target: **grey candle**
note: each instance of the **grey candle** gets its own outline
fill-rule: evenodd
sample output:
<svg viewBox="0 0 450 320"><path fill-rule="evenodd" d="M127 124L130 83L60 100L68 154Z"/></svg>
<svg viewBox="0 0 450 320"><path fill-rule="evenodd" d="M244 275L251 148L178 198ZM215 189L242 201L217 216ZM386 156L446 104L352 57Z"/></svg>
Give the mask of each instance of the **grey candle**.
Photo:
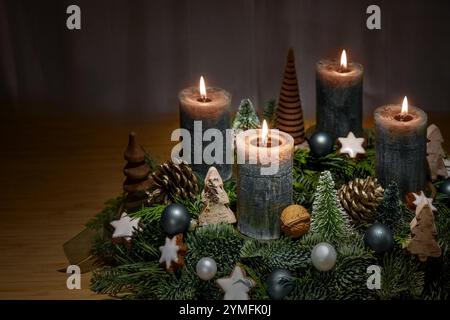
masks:
<svg viewBox="0 0 450 320"><path fill-rule="evenodd" d="M190 157L193 169L203 180L206 176L209 168L214 165L219 172L223 180L228 180L232 174L232 164L226 161L227 150L231 150L230 146L232 143L231 139L227 139L226 129L231 128L231 117L230 113L231 95L223 89L211 87L206 88L202 77L200 83L200 88L196 87L190 87L183 90L179 93L180 117L180 128L187 129L191 134L190 145L191 153ZM210 142L206 141L204 142L202 138L207 129L216 129L220 131L223 139L223 156L219 163L205 163L203 156L203 151ZM194 131L195 125L199 125L201 120L201 132L194 136ZM200 151L198 155L202 154L200 159L194 155L196 150ZM185 151L185 146L183 141L183 148Z"/></svg>
<svg viewBox="0 0 450 320"><path fill-rule="evenodd" d="M362 111L363 88L363 69L362 65L354 62L347 63L347 59L345 49L342 54L340 63L335 60L323 60L318 62L316 68L316 109L317 129L329 133L335 139L342 137L346 137L350 131L360 138L363 134L362 123L363 109Z"/></svg>
<svg viewBox="0 0 450 320"><path fill-rule="evenodd" d="M408 106L406 96L402 105L388 105L380 107L375 111L376 139L376 166L377 176L382 185L385 187L392 181L397 182L402 197L409 192L416 192L424 190L426 182L426 144L427 114L422 110L413 106Z"/></svg>
<svg viewBox="0 0 450 320"><path fill-rule="evenodd" d="M250 237L262 240L277 239L280 235L280 216L283 209L292 204L293 193L292 189L293 179L292 175L294 140L289 134L276 130L270 130L265 144L263 132L267 126L264 120L263 129L251 130L240 133L236 138L236 144L238 163L237 191L238 197L237 207L238 225L240 232ZM262 168L270 168L274 170L268 170L267 174L263 174Z"/></svg>

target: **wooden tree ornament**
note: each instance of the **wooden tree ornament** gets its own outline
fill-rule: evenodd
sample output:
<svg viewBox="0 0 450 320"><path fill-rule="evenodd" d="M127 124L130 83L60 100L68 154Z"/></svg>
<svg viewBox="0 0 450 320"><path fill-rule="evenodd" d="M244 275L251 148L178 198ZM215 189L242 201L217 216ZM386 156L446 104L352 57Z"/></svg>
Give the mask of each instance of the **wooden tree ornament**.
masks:
<svg viewBox="0 0 450 320"><path fill-rule="evenodd" d="M305 133L303 115L295 64L295 58L293 49L291 47L288 52L287 61L285 68L284 75L277 108L277 128L280 130L290 134L294 139L294 143L296 146L302 144L305 140Z"/></svg>
<svg viewBox="0 0 450 320"><path fill-rule="evenodd" d="M437 230L434 221L434 216L431 207L427 201L423 201L416 209L416 216L411 222L411 228L412 238L407 247L407 249L410 254L417 255L420 261L425 262L430 257L437 257L441 256L441 249L436 240Z"/></svg>
<svg viewBox="0 0 450 320"><path fill-rule="evenodd" d="M224 188L222 179L219 173L215 167L210 167L205 179L205 186L202 195L202 200L204 204L204 207L199 217L199 225L201 226L211 224L225 223L232 224L236 222L236 219L234 214L228 206L229 204L229 198Z"/></svg>
<svg viewBox="0 0 450 320"><path fill-rule="evenodd" d="M440 176L445 178L449 176L445 164L444 159L446 156L446 154L442 147L444 140L441 133L439 129L436 125L433 124L428 127L427 132L427 141L428 139L427 148L427 158L430 170L432 180L436 180Z"/></svg>
<svg viewBox="0 0 450 320"><path fill-rule="evenodd" d="M132 132L129 135L129 140L128 145L124 153L124 158L127 162L127 163L123 171L126 178L123 184L123 188L126 193L126 197L124 203L124 208L129 212L136 210L141 208L143 204L146 204L148 199L148 194L146 191L149 187L151 183L149 176L151 170L145 161L145 153L142 147L136 142L136 133Z"/></svg>

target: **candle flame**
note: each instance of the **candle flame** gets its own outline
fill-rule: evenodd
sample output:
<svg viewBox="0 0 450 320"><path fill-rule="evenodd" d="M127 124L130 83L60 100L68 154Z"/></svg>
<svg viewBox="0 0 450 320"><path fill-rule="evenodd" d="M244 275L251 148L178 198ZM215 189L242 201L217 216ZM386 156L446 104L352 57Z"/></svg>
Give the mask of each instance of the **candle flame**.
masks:
<svg viewBox="0 0 450 320"><path fill-rule="evenodd" d="M408 100L406 96L405 96L403 100L401 111L401 114L404 115L408 113Z"/></svg>
<svg viewBox="0 0 450 320"><path fill-rule="evenodd" d="M199 89L201 98L205 101L207 99L206 90L205 82L203 76L201 76L200 80Z"/></svg>
<svg viewBox="0 0 450 320"><path fill-rule="evenodd" d="M263 123L262 130L262 134L261 141L263 146L266 146L268 137L268 128L266 120L264 120Z"/></svg>
<svg viewBox="0 0 450 320"><path fill-rule="evenodd" d="M347 69L347 57L346 52L347 51L343 50L341 56L340 64L341 68L345 69L343 70Z"/></svg>

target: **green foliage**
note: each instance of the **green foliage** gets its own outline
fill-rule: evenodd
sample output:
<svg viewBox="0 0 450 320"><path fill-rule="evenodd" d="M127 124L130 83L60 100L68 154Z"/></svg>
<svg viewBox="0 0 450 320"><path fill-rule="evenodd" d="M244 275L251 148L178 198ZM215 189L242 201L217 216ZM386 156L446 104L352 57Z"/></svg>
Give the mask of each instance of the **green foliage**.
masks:
<svg viewBox="0 0 450 320"><path fill-rule="evenodd" d="M167 273L160 277L159 281L155 287L154 290L158 299L163 300L190 300L198 298L199 293L201 285L200 280L192 269L183 268L180 275L169 273Z"/></svg>
<svg viewBox="0 0 450 320"><path fill-rule="evenodd" d="M387 254L384 257L381 262L381 289L376 291L376 293L379 298L384 300L398 298L419 298L424 286L424 274L419 269L415 259L399 251L394 251L393 253Z"/></svg>
<svg viewBox="0 0 450 320"><path fill-rule="evenodd" d="M236 185L236 181L231 179L225 182L224 183L224 189L227 193L229 200L229 207L234 211L236 211L237 199Z"/></svg>
<svg viewBox="0 0 450 320"><path fill-rule="evenodd" d="M199 192L194 199L177 199L177 201L176 202L185 206L190 215L192 219L197 219L201 212L204 206L201 198L201 194Z"/></svg>
<svg viewBox="0 0 450 320"><path fill-rule="evenodd" d="M130 217L135 218L140 218L142 223L147 224L153 223L159 221L164 210L166 206L167 205L161 204L156 204L149 207L144 207L137 211L130 213Z"/></svg>
<svg viewBox="0 0 450 320"><path fill-rule="evenodd" d="M91 290L98 293L107 294L114 296L118 296L122 298L155 298L158 296L151 289L157 286L164 272L156 263L139 262L141 263L130 264L113 267L105 267L95 270L91 279ZM147 292L144 296L142 293L144 287Z"/></svg>
<svg viewBox="0 0 450 320"><path fill-rule="evenodd" d="M243 99L235 116L232 126L233 129L238 129L243 130L254 129L259 128L261 124L259 119L256 113L252 103L249 99Z"/></svg>
<svg viewBox="0 0 450 320"><path fill-rule="evenodd" d="M397 229L398 223L400 220L402 211L398 186L395 182L391 182L385 190L383 199L377 209L377 221L385 225L394 231Z"/></svg>
<svg viewBox="0 0 450 320"><path fill-rule="evenodd" d="M246 241L240 253L241 261L245 264L251 267L261 275L266 276L275 269L286 269L292 271L299 269L305 266L309 258L309 252L302 250L298 243L288 238L282 238L268 242L262 242L255 240L250 240Z"/></svg>
<svg viewBox="0 0 450 320"><path fill-rule="evenodd" d="M263 115L267 122L269 126L273 128L276 127L277 116L276 111L277 107L277 103L275 99L268 100L264 107Z"/></svg>
<svg viewBox="0 0 450 320"><path fill-rule="evenodd" d="M289 298L297 300L314 300L331 299L335 300L350 299L372 299L373 295L367 288L366 284L367 278L366 270L369 265L373 264L375 260L369 252L364 249L361 239L359 237L359 241L350 245L337 246L338 259L334 268L327 272L320 272L310 265L304 270L301 276L296 278L294 289ZM315 243L318 239L310 238Z"/></svg>
<svg viewBox="0 0 450 320"><path fill-rule="evenodd" d="M187 240L188 251L186 257L186 262L194 267L200 259L204 257L210 257L214 259L219 267L217 273L218 277L228 275L232 271L239 258L240 251L244 241L242 237L231 225L225 224L219 224L215 225L208 225L197 229L192 233L188 233Z"/></svg>
<svg viewBox="0 0 450 320"><path fill-rule="evenodd" d="M119 218L121 214L120 209L122 205L124 199L123 195L113 199L108 200L105 204L105 208L98 214L94 218L87 222L86 227L97 230L101 230L108 227L111 221Z"/></svg>
<svg viewBox="0 0 450 320"><path fill-rule="evenodd" d="M320 176L315 196L311 218L311 232L318 234L326 241L335 244L339 243L343 239L351 232L347 215L342 208L338 199L337 194L331 172L325 170Z"/></svg>
<svg viewBox="0 0 450 320"><path fill-rule="evenodd" d="M321 172L327 170L331 172L337 188L351 180L358 178L364 178L375 175L375 150L371 149L367 150L367 157L363 159L353 159L339 155L335 152L324 157L318 158L312 157L307 150L300 149L295 152L294 157L293 175L294 179L294 202L302 205L309 209L311 208L314 199L314 195Z"/></svg>
<svg viewBox="0 0 450 320"><path fill-rule="evenodd" d="M132 264L140 262L153 260L159 257L159 247L164 239L159 227L159 223L150 223L143 226L141 231L135 233L133 237L133 241L129 244L122 242L114 243L111 238L111 234L108 239L100 237L97 239L93 249L93 253L98 259L100 264L116 265L127 264Z"/></svg>

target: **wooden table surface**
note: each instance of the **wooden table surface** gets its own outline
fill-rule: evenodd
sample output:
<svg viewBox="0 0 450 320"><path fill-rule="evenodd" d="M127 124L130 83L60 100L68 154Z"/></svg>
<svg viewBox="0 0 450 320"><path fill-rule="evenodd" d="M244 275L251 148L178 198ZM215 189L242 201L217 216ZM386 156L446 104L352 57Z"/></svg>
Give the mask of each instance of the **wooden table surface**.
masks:
<svg viewBox="0 0 450 320"><path fill-rule="evenodd" d="M101 299L106 297L92 293L89 289L90 274L82 274L82 290L67 290L66 285L67 274L57 271L66 268L68 263L63 253L62 244L82 230L86 222L102 209L105 201L120 194L122 185L123 152L127 142L128 131L137 131L140 143L158 160L169 159L171 147L176 143L170 143L170 134L177 126L178 118L177 114L131 120L101 116L75 116L53 113L44 115L11 115L0 118L1 139L0 164L1 169L0 180L1 189L0 200L0 299ZM431 114L430 121L439 125L447 139L446 150L450 150L450 114Z"/></svg>

